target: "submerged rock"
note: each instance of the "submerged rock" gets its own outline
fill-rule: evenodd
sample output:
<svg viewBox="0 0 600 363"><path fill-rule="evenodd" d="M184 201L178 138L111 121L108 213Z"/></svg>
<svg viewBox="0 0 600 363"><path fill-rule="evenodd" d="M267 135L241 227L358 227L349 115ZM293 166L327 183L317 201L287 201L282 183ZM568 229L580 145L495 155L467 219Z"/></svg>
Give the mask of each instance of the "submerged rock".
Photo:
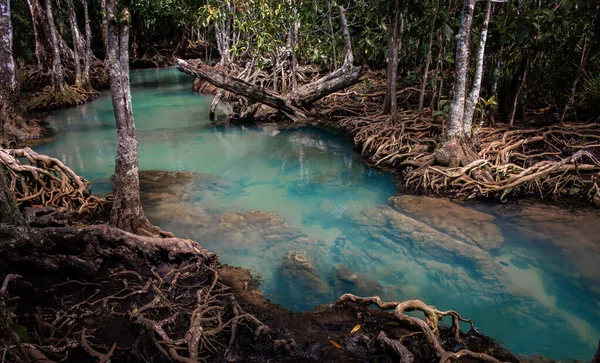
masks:
<svg viewBox="0 0 600 363"><path fill-rule="evenodd" d="M352 270L346 266L341 264L334 265L334 267L336 286L338 290L342 290L345 292L350 292L365 295L372 295L381 294L383 291L383 287L376 281L368 277L358 273ZM350 287L350 289L346 288Z"/></svg>
<svg viewBox="0 0 600 363"><path fill-rule="evenodd" d="M572 266L576 266L581 274L592 281L600 281L600 211L592 208L579 208L575 210L570 210L556 206L525 201L519 203L494 206L492 212L507 225L506 231L510 234L512 239L534 240L538 243L549 243L559 248Z"/></svg>
<svg viewBox="0 0 600 363"><path fill-rule="evenodd" d="M500 247L504 240L502 233L500 229L495 222L495 218L491 215L461 206L448 200L423 196L406 195L402 196L392 197L389 199L395 209L401 212L405 213L426 224L438 230L464 242L478 246L485 250L495 249Z"/></svg>
<svg viewBox="0 0 600 363"><path fill-rule="evenodd" d="M331 295L331 291L330 287L327 283L320 275L309 259L306 252L289 251L284 257L281 266L281 272L284 282L287 284L291 297L306 301L323 299Z"/></svg>
<svg viewBox="0 0 600 363"><path fill-rule="evenodd" d="M395 244L410 245L412 249L417 249L422 253L440 261L461 258L473 260L483 265L488 265L490 258L489 253L477 245L468 243L453 237L394 209L388 206L378 206L365 210L354 218L356 222L366 227L367 231L376 239L382 242L391 241L385 236L393 236L393 240L388 247L396 248Z"/></svg>

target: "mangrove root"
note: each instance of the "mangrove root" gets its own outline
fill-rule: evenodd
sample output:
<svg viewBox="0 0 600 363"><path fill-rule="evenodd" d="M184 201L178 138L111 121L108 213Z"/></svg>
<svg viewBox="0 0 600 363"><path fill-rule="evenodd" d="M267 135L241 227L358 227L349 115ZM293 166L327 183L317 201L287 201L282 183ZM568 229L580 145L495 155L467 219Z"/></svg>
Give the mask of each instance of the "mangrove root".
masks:
<svg viewBox="0 0 600 363"><path fill-rule="evenodd" d="M19 206L30 205L52 206L63 212L71 212L84 213L93 212L105 208L110 202L106 199L91 195L90 183L61 162L60 160L36 153L29 148L21 149L0 149L0 162L8 171L9 186ZM25 160L28 164L22 164L20 160Z"/></svg>
<svg viewBox="0 0 600 363"><path fill-rule="evenodd" d="M460 322L466 322L470 324L472 330L476 332L473 321L462 317L456 312L452 310L445 311L441 311L419 300L409 300L402 302L383 302L378 296L370 297L360 297L350 294L344 294L337 300L336 305L352 304L352 303L364 306L375 305L382 310L393 310L392 316L399 322L406 323L417 328L423 334L428 345L432 348L439 359L440 363L444 363L458 360L462 357L465 357L484 362L495 363L500 363L499 360L485 353L478 353L467 349L463 349L456 352L449 351L445 349L440 341L439 322L443 317L448 316L452 318L452 329L454 333L456 341L461 342ZM383 332L378 335L378 340L391 348L401 357L401 361L409 363L413 360L412 355L401 342L390 340ZM425 316L425 320L415 317L407 315L406 312L419 311L423 312Z"/></svg>

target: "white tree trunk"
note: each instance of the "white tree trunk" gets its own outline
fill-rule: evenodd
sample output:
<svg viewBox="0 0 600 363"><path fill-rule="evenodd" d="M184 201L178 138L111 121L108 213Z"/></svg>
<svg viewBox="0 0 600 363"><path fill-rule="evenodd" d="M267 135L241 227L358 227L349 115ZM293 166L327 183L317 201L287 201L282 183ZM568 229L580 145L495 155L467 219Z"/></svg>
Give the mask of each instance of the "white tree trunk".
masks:
<svg viewBox="0 0 600 363"><path fill-rule="evenodd" d="M147 229L150 224L144 214L140 198L139 176L138 169L138 146L132 108L129 81L129 28L130 16L126 9L117 12L114 0L107 0L106 12L108 28L108 57L112 100L118 136L118 144L114 180L114 200L110 218L110 225L136 234L141 229Z"/></svg>
<svg viewBox="0 0 600 363"><path fill-rule="evenodd" d="M84 66L82 75L83 81L83 86L88 90L92 89L90 77L90 70L92 59L93 54L91 48L91 31L89 15L88 10L88 4L87 0L81 0L84 8L85 35L85 51Z"/></svg>
<svg viewBox="0 0 600 363"><path fill-rule="evenodd" d="M465 135L470 135L472 131L472 127L474 111L479 99L484 69L484 58L488 27L491 15L492 4L492 0L487 0L486 3L484 16L476 58L476 70L472 87L465 105L464 122L464 129L463 131Z"/></svg>
<svg viewBox="0 0 600 363"><path fill-rule="evenodd" d="M75 70L75 85L79 87L82 86L82 76L80 60L80 54L82 54L83 49L80 49L81 37L77 22L73 0L67 0L70 27L73 41Z"/></svg>
<svg viewBox="0 0 600 363"><path fill-rule="evenodd" d="M447 139L466 136L471 137L464 134L463 120L465 108L467 83L467 78L469 66L470 52L470 36L476 0L465 0L463 10L460 29L457 38L457 50L455 66L456 70L453 97L450 107L450 112L446 126L445 135Z"/></svg>

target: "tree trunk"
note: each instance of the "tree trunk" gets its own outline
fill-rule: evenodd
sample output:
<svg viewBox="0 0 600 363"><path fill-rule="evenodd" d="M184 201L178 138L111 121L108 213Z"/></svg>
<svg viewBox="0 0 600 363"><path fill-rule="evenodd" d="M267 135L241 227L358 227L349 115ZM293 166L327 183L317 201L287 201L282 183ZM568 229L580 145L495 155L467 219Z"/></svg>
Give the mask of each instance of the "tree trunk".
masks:
<svg viewBox="0 0 600 363"><path fill-rule="evenodd" d="M600 363L600 341L599 341L597 350L595 355L591 362L592 363Z"/></svg>
<svg viewBox="0 0 600 363"><path fill-rule="evenodd" d="M572 85L570 94L569 98L562 111L559 122L563 124L568 110L571 106L573 104L578 84L581 78L585 73L585 68L589 54L588 46L587 42L587 38L586 38L583 45L582 49L582 53L578 70L577 75Z"/></svg>
<svg viewBox="0 0 600 363"><path fill-rule="evenodd" d="M443 44L443 37L444 35L442 30L439 35L438 41L439 47L437 58L437 62L436 67L433 74L433 83L432 96L430 102L430 106L432 113L435 111L437 103L436 102L437 98L438 86L438 77L441 71L443 64L443 58L445 47Z"/></svg>
<svg viewBox="0 0 600 363"><path fill-rule="evenodd" d="M439 148L435 155L435 162L440 165L454 167L467 164L471 161L477 158L474 148L470 140L471 133L464 134L464 116L466 97L467 83L470 55L470 35L472 24L475 5L476 0L465 0L459 33L457 37L457 44L456 65L453 97L451 102L449 115L445 130L444 144Z"/></svg>
<svg viewBox="0 0 600 363"><path fill-rule="evenodd" d="M397 81L398 53L398 21L401 14L401 7L402 5L400 0L396 0L390 3L390 14L391 20L389 26L388 59L386 94L384 100L383 108L382 112L385 114L390 114L395 117L397 110L396 83Z"/></svg>
<svg viewBox="0 0 600 363"><path fill-rule="evenodd" d="M332 19L332 1L330 0L328 2L328 20L330 31L331 42L333 58L333 66L331 67L331 71L337 68L337 56L336 45L335 36Z"/></svg>
<svg viewBox="0 0 600 363"><path fill-rule="evenodd" d="M104 47L104 51L105 63L108 58L108 25L106 16L102 16L102 38ZM101 13L104 14L106 13L106 0L101 0L100 3L101 9Z"/></svg>
<svg viewBox="0 0 600 363"><path fill-rule="evenodd" d="M13 195L9 189L4 166L0 164L0 224L24 226L26 224L24 219L17 206ZM8 0L2 0L0 3L0 12L4 12L3 2L8 2Z"/></svg>
<svg viewBox="0 0 600 363"><path fill-rule="evenodd" d="M465 0L463 10L460 29L457 38L456 70L453 97L450 107L450 111L444 136L448 139L465 137L470 138L470 134L466 135L464 133L463 120L465 108L467 85L467 80L470 56L470 34L472 26L473 16L476 0Z"/></svg>
<svg viewBox="0 0 600 363"><path fill-rule="evenodd" d="M425 94L428 80L429 70L432 58L433 39L436 27L435 26L436 21L439 8L439 0L436 0L436 6L434 11L433 18L430 31L428 45L428 49L426 57L425 68L423 73L423 77L420 91L419 102L419 115L421 115L423 110L424 104Z"/></svg>
<svg viewBox="0 0 600 363"><path fill-rule="evenodd" d="M151 226L144 213L140 199L140 194L138 170L138 146L131 102L129 83L129 50L128 46L130 18L129 12L125 9L118 12L114 0L108 0L106 11L108 30L108 56L110 76L111 94L117 128L118 142L114 180L114 200L110 218L111 225L132 233L149 232L148 230Z"/></svg>
<svg viewBox="0 0 600 363"><path fill-rule="evenodd" d="M12 49L13 34L10 13L10 0L0 0L0 84L3 84L0 88L0 142L9 141L21 138L20 131L22 125L20 123L24 122L22 116L23 110L20 103L19 96L19 84L16 77L16 69Z"/></svg>
<svg viewBox="0 0 600 363"><path fill-rule="evenodd" d="M52 46L50 38L51 31L48 25L48 21L46 13L39 0L27 0L32 19L32 23L35 43L35 53L38 67L42 70L49 71L52 63Z"/></svg>
<svg viewBox="0 0 600 363"><path fill-rule="evenodd" d="M484 57L489 21L491 16L492 2L491 0L487 0L485 7L484 18L481 31L479 44L476 59L476 70L472 87L467 100L466 101L464 119L464 129L463 131L465 135L470 135L472 131L473 115L480 96L480 92L484 69Z"/></svg>
<svg viewBox="0 0 600 363"><path fill-rule="evenodd" d="M45 0L46 12L50 34L50 39L52 50L52 87L57 91L63 91L65 87L64 70L61 62L59 44L56 28L55 27L51 0Z"/></svg>
<svg viewBox="0 0 600 363"><path fill-rule="evenodd" d="M90 77L90 69L93 55L91 47L91 31L89 15L88 10L88 4L87 0L81 0L84 10L85 34L85 48L84 53L85 53L83 73L82 74L83 85L86 90L91 90L92 88Z"/></svg>
<svg viewBox="0 0 600 363"><path fill-rule="evenodd" d="M82 76L80 58L80 54L82 54L83 49L80 49L81 37L77 22L73 0L67 0L69 19L73 41L74 59L75 81L75 86L82 87Z"/></svg>
<svg viewBox="0 0 600 363"><path fill-rule="evenodd" d="M514 126L514 122L516 111L518 107L519 99L521 93L525 86L529 67L530 63L530 55L527 55L526 57L524 70L519 79L519 86L516 93L514 98L509 121L511 127Z"/></svg>

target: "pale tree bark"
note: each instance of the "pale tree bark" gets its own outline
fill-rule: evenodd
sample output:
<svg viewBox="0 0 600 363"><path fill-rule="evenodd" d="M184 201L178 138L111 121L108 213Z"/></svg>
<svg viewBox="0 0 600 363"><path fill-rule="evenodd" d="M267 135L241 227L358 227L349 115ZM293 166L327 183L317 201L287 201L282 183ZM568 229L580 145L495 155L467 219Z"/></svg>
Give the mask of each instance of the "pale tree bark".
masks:
<svg viewBox="0 0 600 363"><path fill-rule="evenodd" d="M295 47L296 48L298 40L298 34L300 23L297 16L297 9L295 0L290 0L290 4L292 7L292 12L293 20L291 25L290 25L288 45L291 53L291 83L292 81L291 89L294 90L297 86L297 69L298 65Z"/></svg>
<svg viewBox="0 0 600 363"><path fill-rule="evenodd" d="M24 120L22 116L23 110L19 98L19 84L16 77L16 69L12 49L12 44L13 34L10 13L10 0L0 0L0 85L0 125L0 142L23 138L25 135L21 131Z"/></svg>
<svg viewBox="0 0 600 363"><path fill-rule="evenodd" d="M436 108L436 100L438 99L437 95L438 89L438 77L442 68L443 64L443 56L445 52L445 47L443 44L443 30L441 30L438 39L439 47L438 51L436 68L434 70L432 78L433 78L433 83L432 96L430 102L430 107L433 113Z"/></svg>
<svg viewBox="0 0 600 363"><path fill-rule="evenodd" d="M52 80L52 86L55 90L59 91L63 91L65 87L64 70L61 62L60 53L59 43L56 29L55 27L51 0L45 0L46 12L47 20L50 33L49 36L52 48L52 72L51 76Z"/></svg>
<svg viewBox="0 0 600 363"><path fill-rule="evenodd" d="M464 117L470 56L470 35L472 26L474 9L476 0L465 0L464 3L460 29L457 38L457 49L455 65L455 77L453 95L450 107L449 117L446 124L443 144L436 153L434 159L436 164L445 166L456 167L462 165L466 165L477 158L474 148L470 139L471 133L464 134Z"/></svg>
<svg viewBox="0 0 600 363"><path fill-rule="evenodd" d="M484 16L476 58L476 69L472 87L466 101L464 117L464 129L463 131L465 135L470 135L472 131L473 115L480 96L481 84L484 71L484 58L488 27L491 15L492 5L492 0L487 0L485 5Z"/></svg>
<svg viewBox="0 0 600 363"><path fill-rule="evenodd" d="M422 82L420 91L419 102L419 110L418 108L419 115L421 115L424 107L424 102L426 89L428 80L429 70L432 58L433 39L436 27L435 26L439 9L439 0L436 0L436 5L433 16L429 37L428 44L428 48L426 57L425 68L423 74Z"/></svg>
<svg viewBox="0 0 600 363"><path fill-rule="evenodd" d="M397 81L398 55L399 20L401 16L402 9L401 11L402 4L401 0L394 0L391 4L391 18L389 30L388 68L387 69L387 81L386 92L382 113L392 115L392 117L396 117L397 111L397 99L396 95Z"/></svg>
<svg viewBox="0 0 600 363"><path fill-rule="evenodd" d="M578 84L585 73L585 68L589 54L588 43L587 38L586 38L583 45L582 49L582 53L580 61L578 68L577 75L572 85L569 96L568 100L563 109L559 120L560 124L563 124L568 110L573 104Z"/></svg>
<svg viewBox="0 0 600 363"><path fill-rule="evenodd" d="M129 82L129 49L128 45L129 35L130 15L126 8L122 9L116 7L116 0L107 0L106 13L108 28L108 59L110 76L111 94L117 129L118 139L118 144L114 180L114 200L110 218L111 225L129 232L152 234L153 227L146 218L141 204L138 167L138 147L131 100Z"/></svg>
<svg viewBox="0 0 600 363"><path fill-rule="evenodd" d="M80 87L82 84L82 76L80 59L80 55L84 52L80 47L81 41L81 37L77 22L73 0L67 0L68 10L69 16L69 20L73 42L75 75L75 85Z"/></svg>
<svg viewBox="0 0 600 363"><path fill-rule="evenodd" d="M82 79L84 88L88 90L92 89L90 77L90 70L92 59L93 54L91 48L91 31L89 15L88 10L88 4L87 0L81 0L84 10L85 35L84 64L82 75Z"/></svg>
<svg viewBox="0 0 600 363"><path fill-rule="evenodd" d="M446 139L459 138L465 137L470 138L470 134L465 135L463 126L467 87L467 79L469 67L470 53L470 34L472 26L474 9L476 0L465 0L464 3L460 29L457 38L457 49L455 65L455 76L453 98L451 102L449 115L445 131L445 135Z"/></svg>
<svg viewBox="0 0 600 363"><path fill-rule="evenodd" d="M220 64L228 64L233 61L230 50L231 46L231 35L234 12L233 4L232 4L231 0L223 0L219 2L220 6L224 8L226 13L225 19L215 23L215 33L217 48L221 57Z"/></svg>

